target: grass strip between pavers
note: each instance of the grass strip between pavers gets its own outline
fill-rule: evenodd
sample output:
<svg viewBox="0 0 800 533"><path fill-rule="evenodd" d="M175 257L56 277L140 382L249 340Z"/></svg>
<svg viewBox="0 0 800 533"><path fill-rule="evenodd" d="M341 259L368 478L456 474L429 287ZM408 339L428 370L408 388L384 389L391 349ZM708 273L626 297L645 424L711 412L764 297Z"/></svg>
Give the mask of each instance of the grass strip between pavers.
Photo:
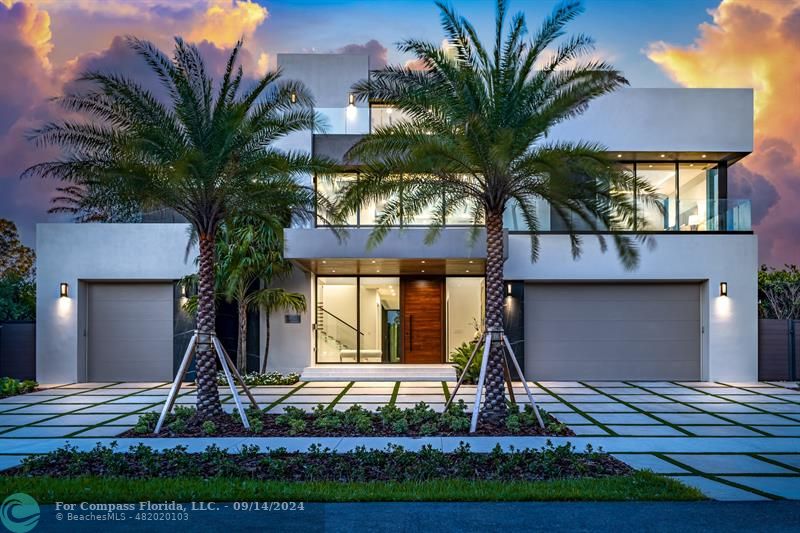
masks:
<svg viewBox="0 0 800 533"><path fill-rule="evenodd" d="M445 398L445 402L449 401L450 399L450 393L449 388L446 381L442 381L441 383L443 391Z"/></svg>
<svg viewBox="0 0 800 533"><path fill-rule="evenodd" d="M326 408L326 410L332 410L337 403L345 396L350 389L354 386L355 382L351 380L343 389Z"/></svg>
<svg viewBox="0 0 800 533"><path fill-rule="evenodd" d="M402 382L398 381L396 382L395 382L394 386L389 403L389 405L395 405L398 396L401 383Z"/></svg>
<svg viewBox="0 0 800 533"><path fill-rule="evenodd" d="M457 479L423 481L381 482L291 482L225 478L178 478L134 479L85 477L79 478L18 477L0 477L0 493L25 492L41 504L59 501L67 503L88 502L108 503L169 500L182 501L267 501L342 502L377 501L693 501L707 499L697 490L672 479L647 472L638 472L632 475L601 478L583 478L532 482L480 481Z"/></svg>
<svg viewBox="0 0 800 533"><path fill-rule="evenodd" d="M265 412L269 412L273 408L279 405L284 401L294 394L299 390L308 384L310 382L300 382L297 386L290 391L262 409Z"/></svg>

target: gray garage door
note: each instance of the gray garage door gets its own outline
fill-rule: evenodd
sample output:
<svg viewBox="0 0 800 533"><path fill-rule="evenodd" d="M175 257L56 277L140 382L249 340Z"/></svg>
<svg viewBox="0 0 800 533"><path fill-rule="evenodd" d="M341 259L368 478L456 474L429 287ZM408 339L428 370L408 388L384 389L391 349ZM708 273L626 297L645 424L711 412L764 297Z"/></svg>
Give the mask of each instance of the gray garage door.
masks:
<svg viewBox="0 0 800 533"><path fill-rule="evenodd" d="M525 295L525 372L528 379L541 380L699 380L701 335L700 312L700 284L527 284Z"/></svg>
<svg viewBox="0 0 800 533"><path fill-rule="evenodd" d="M89 285L87 334L88 338L87 373L88 381L166 381L172 379L173 353L173 289L170 283L97 283Z"/></svg>

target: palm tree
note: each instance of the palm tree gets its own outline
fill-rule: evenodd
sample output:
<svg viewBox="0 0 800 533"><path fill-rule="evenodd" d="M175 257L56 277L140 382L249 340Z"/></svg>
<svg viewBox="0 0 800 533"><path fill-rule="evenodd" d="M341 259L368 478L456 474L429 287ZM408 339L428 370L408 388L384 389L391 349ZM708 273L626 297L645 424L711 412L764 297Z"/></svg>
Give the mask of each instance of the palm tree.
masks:
<svg viewBox="0 0 800 533"><path fill-rule="evenodd" d="M315 119L312 97L301 84L280 80L280 72L271 71L247 86L237 59L243 43L236 44L228 59L224 77L215 85L197 48L176 37L173 58L169 58L150 43L130 37L127 44L145 60L167 95L162 99L133 80L114 74L87 72L78 80L92 85L88 90L67 94L57 99L60 105L81 118L46 125L30 133L37 146L61 146L65 158L33 165L23 175L53 178L88 191L88 209L97 209L105 201L127 205L134 203L143 209L170 208L187 219L199 236L199 288L197 371L197 414L201 420L222 413L216 382L216 362L210 339L215 324L214 279L215 245L220 222L236 214L262 217L279 210L310 221L313 214L313 191L298 184L298 176L325 170L319 162L305 154L281 151L272 143L293 132L312 129Z"/></svg>
<svg viewBox="0 0 800 533"><path fill-rule="evenodd" d="M633 268L638 260L638 243L647 237L612 232L633 227L636 210L631 192L636 189L639 199L650 202L652 188L614 167L601 146L587 142L548 142L546 138L552 127L581 113L593 99L628 83L622 75L606 62L582 58L594 47L592 39L582 34L568 38L548 53L549 48L565 34L565 26L583 10L580 2L570 1L558 6L529 40L522 12L506 22L507 0L498 0L493 50L486 49L472 24L443 3L437 1L447 42L444 50L435 44L411 39L401 43L398 50L415 56L423 71L389 65L353 87L357 98L392 103L406 118L361 139L348 154L348 158L364 162L362 177L343 188L337 200L339 217L353 212L363 203L389 198L368 241L374 247L392 227L401 226L423 210L433 209L437 213L428 233L428 242L435 240L450 213L467 209L476 227L486 228L486 328L502 328L503 290L503 218L506 207L515 206L530 232L532 261L537 258L539 222L534 202L545 199L569 230L572 253L577 258L582 250L578 225L595 232L604 251L610 237L625 267ZM501 346L495 344L490 352L482 420L501 422L506 413Z"/></svg>

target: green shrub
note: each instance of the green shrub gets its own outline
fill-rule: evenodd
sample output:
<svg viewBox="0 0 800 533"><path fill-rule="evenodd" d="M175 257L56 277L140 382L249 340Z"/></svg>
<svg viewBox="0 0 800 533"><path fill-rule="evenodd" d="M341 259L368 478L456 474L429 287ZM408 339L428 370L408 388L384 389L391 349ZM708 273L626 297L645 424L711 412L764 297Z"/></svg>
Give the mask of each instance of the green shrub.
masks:
<svg viewBox="0 0 800 533"><path fill-rule="evenodd" d="M204 434L209 436L217 434L217 426L214 422L210 420L205 420L201 425L201 429Z"/></svg>
<svg viewBox="0 0 800 533"><path fill-rule="evenodd" d="M33 392L38 386L38 382L31 380L25 380L21 381L17 379L9 377L2 377L0 380L0 398L8 397Z"/></svg>
<svg viewBox="0 0 800 533"><path fill-rule="evenodd" d="M461 376L474 349L477 341L470 341L462 344L451 353L451 360L453 365L456 369L459 377ZM483 351L483 344L480 345L470 365L462 383L471 384L476 384L480 371Z"/></svg>

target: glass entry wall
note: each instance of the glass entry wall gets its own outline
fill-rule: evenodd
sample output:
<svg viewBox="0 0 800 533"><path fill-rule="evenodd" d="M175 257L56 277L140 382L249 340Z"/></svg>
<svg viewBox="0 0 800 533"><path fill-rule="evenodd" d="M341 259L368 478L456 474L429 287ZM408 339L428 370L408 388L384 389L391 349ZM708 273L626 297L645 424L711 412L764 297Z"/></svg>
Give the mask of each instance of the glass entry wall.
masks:
<svg viewBox="0 0 800 533"><path fill-rule="evenodd" d="M318 277L316 296L316 362L321 363L367 363L400 362L399 334L400 324L400 279L395 277Z"/></svg>
<svg viewBox="0 0 800 533"><path fill-rule="evenodd" d="M421 293L411 302L401 299L401 286L421 279L413 275L406 277L351 276L318 276L316 280L316 363L413 363L412 353L404 357L403 341L404 329L410 326L402 323L404 314L413 313L416 319L413 325L421 337L434 322L422 320L427 308ZM425 278L444 285L444 309L441 299L430 303L430 309L443 318L435 327L441 332L442 344L435 353L445 352L433 362L450 361L452 352L462 344L473 340L481 329L484 314L485 284L483 277L434 277ZM406 290L406 297L412 293Z"/></svg>
<svg viewBox="0 0 800 533"><path fill-rule="evenodd" d="M367 363L400 362L399 336L400 320L400 282L399 278L388 277L384 278L362 277L359 281L359 330L360 334L359 361Z"/></svg>
<svg viewBox="0 0 800 533"><path fill-rule="evenodd" d="M485 302L485 279L476 277L447 277L446 282L446 326L447 330L446 339L447 361L452 361L452 357L455 350L464 343L472 341L478 337L483 329L483 325Z"/></svg>

